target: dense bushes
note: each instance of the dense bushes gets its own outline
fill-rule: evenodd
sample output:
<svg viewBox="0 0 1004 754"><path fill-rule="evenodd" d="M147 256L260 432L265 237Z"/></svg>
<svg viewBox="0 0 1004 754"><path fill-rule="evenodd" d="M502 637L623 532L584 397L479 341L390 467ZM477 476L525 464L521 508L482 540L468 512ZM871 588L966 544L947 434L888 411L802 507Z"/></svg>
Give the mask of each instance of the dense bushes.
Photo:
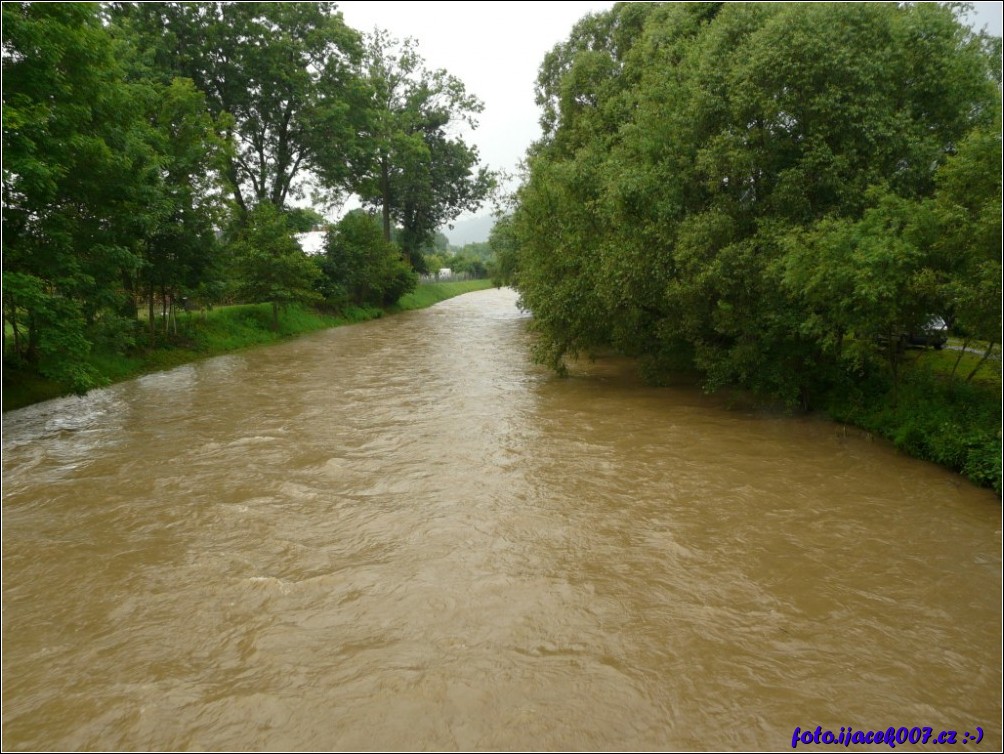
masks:
<svg viewBox="0 0 1004 754"><path fill-rule="evenodd" d="M834 391L829 396L828 411L833 418L853 424L890 439L900 449L913 456L938 463L961 473L982 486L992 487L999 495L1002 491L1001 405L998 391L987 387L939 377L924 367L909 371L894 390L887 380L876 379Z"/></svg>
<svg viewBox="0 0 1004 754"><path fill-rule="evenodd" d="M159 347L124 355L113 350L96 350L89 353L85 362L98 384L108 384L148 372L169 368L198 359L251 346L273 343L287 337L320 329L377 318L389 311L419 309L448 298L488 287L489 281L470 281L424 285L414 292L407 294L389 309L349 306L335 314L296 304L289 305L276 330L273 326L271 305L259 304L218 307L209 312L181 314L177 319L177 335L159 340ZM11 369L5 373L3 385L3 407L5 411L72 392L73 385L65 382L41 378L34 371Z"/></svg>
<svg viewBox="0 0 1004 754"><path fill-rule="evenodd" d="M999 427L999 412L949 421L950 408L979 398L940 384L914 420L882 412L910 410L904 352L890 345L938 315L976 341L1001 342L1001 207L1000 41L972 33L945 4L624 3L581 21L541 64L537 90L544 136L527 153L528 173L516 196L516 209L498 233L500 278L516 285L537 331L536 356L560 370L564 356L610 348L643 358L647 374L658 380L662 369L696 369L706 389L737 387L793 407L824 408L860 391L856 422L883 427L902 447L986 479L993 475L986 450Z"/></svg>
<svg viewBox="0 0 1004 754"><path fill-rule="evenodd" d="M339 309L348 304L359 306L389 306L398 301L402 296L415 288L417 277L408 263L404 261L397 245L385 240L378 219L359 209L349 213L336 225L329 230L325 240L324 255L318 260L324 277L318 285L328 307Z"/></svg>

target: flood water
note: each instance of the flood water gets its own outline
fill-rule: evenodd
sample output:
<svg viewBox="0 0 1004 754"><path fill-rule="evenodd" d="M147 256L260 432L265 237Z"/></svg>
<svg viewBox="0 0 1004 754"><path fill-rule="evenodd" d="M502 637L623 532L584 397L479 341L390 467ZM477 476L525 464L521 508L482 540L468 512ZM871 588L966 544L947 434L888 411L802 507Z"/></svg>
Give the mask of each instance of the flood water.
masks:
<svg viewBox="0 0 1004 754"><path fill-rule="evenodd" d="M3 416L3 749L790 749L794 729L871 730L903 726L958 731L955 751L1001 749L1001 505L995 495L856 431L818 420L736 409L694 390L643 387L625 361L584 362L563 380L529 363L527 323L510 291L483 291L422 310L214 359Z"/></svg>

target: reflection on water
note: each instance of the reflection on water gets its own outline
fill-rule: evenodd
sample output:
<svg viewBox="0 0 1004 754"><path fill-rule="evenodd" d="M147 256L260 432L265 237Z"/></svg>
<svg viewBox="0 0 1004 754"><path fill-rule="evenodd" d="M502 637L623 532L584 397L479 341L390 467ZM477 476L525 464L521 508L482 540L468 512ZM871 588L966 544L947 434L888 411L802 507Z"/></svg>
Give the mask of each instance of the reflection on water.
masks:
<svg viewBox="0 0 1004 754"><path fill-rule="evenodd" d="M794 729L920 727L986 731L980 750L1001 748L1001 526L999 501L960 478L822 421L729 410L699 392L641 387L625 362L582 363L563 381L528 363L525 323L509 291L487 291L454 299L430 309L317 334L283 345L216 359L4 415L3 740L4 749L631 749L788 748Z"/></svg>

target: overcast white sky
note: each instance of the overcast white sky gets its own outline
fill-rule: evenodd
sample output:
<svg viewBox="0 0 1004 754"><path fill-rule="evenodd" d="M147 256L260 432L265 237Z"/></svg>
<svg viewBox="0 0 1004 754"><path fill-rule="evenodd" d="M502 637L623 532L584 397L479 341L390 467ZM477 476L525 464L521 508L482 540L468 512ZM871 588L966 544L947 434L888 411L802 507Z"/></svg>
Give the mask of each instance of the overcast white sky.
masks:
<svg viewBox="0 0 1004 754"><path fill-rule="evenodd" d="M465 82L468 91L478 96L485 104L478 129L465 140L477 145L484 165L513 172L532 141L539 137L539 113L534 101L534 84L538 68L546 52L566 38L575 22L588 13L605 10L613 6L613 2L570 0L559 2L373 2L362 0L349 0L338 4L347 24L361 32L371 32L374 27L385 29L398 38L413 37L419 41L419 49L430 68L443 68ZM998 36L1002 35L1002 2L976 2L977 25Z"/></svg>
<svg viewBox="0 0 1004 754"><path fill-rule="evenodd" d="M573 25L587 13L609 9L611 2L374 2L351 0L338 4L348 25L362 32L371 32L375 26L388 30L396 37L413 37L419 41L419 50L430 68L443 68L464 81L468 91L478 96L485 104L478 128L470 138L478 147L483 161L494 168L514 169L531 142L539 136L538 113L534 100L534 84L539 66L546 52L567 37Z"/></svg>

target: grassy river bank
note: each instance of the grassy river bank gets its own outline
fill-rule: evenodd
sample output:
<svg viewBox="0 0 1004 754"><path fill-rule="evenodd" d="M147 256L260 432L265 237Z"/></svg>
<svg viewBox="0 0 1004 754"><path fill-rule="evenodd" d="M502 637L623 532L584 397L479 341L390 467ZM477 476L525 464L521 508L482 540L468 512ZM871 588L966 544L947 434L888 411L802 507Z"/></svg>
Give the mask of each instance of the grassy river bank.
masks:
<svg viewBox="0 0 1004 754"><path fill-rule="evenodd" d="M385 309L372 307L351 307L338 314L326 313L309 307L290 306L281 317L277 331L271 328L271 305L267 303L218 307L203 313L184 313L177 317L178 334L150 349L137 349L128 356L96 350L90 356L90 364L101 376L105 384L111 384L194 361L255 346L271 344L314 331L360 322L404 311L420 309L462 294L492 287L490 279L422 284L394 305ZM2 406L6 411L72 393L68 386L32 373L4 368Z"/></svg>
<svg viewBox="0 0 1004 754"><path fill-rule="evenodd" d="M853 425L887 439L907 454L953 469L977 484L1001 492L1001 381L999 356L983 364L974 352L913 350L905 360L903 378L894 391L880 380L845 386L829 395L820 408L834 420ZM280 319L279 330L272 330L270 304L226 306L203 313L182 314L178 318L178 335L153 347L124 356L100 351L92 352L91 363L107 384L245 348L275 343L306 333L426 307L461 294L492 287L491 280L423 284L390 308L349 308L337 315L305 307L289 307ZM5 369L3 379L3 411L9 410L71 393L67 386L30 373ZM955 377L976 371L971 381Z"/></svg>

